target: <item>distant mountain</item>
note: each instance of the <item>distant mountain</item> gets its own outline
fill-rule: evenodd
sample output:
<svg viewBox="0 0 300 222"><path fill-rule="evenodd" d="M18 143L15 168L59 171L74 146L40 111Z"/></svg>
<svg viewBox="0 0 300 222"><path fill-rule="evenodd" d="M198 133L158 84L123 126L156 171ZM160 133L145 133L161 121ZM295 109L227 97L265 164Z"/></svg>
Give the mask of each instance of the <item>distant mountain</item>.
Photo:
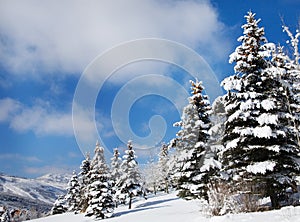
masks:
<svg viewBox="0 0 300 222"><path fill-rule="evenodd" d="M54 202L59 195L65 194L67 185L70 175L64 175L48 174L38 178L34 179L29 179L11 176L0 174L0 206L5 206L10 209L21 209L32 210L36 211L40 213L44 213L49 212Z"/></svg>

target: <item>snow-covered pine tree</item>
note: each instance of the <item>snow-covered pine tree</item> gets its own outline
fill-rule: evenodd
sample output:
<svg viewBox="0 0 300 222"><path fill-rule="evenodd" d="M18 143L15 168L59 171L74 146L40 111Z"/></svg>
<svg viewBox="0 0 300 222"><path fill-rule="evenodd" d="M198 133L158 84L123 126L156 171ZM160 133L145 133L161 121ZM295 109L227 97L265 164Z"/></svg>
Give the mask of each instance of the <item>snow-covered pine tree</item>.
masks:
<svg viewBox="0 0 300 222"><path fill-rule="evenodd" d="M121 161L120 154L118 148L116 148L114 149L113 158L111 158L111 178L114 184L118 184L117 183L120 179L121 173L122 175L121 169L122 159Z"/></svg>
<svg viewBox="0 0 300 222"><path fill-rule="evenodd" d="M136 160L137 157L133 148L132 143L131 141L128 141L127 148L123 157L123 161L121 166L122 170L122 174L118 185L120 188L119 193L120 191L120 198L123 194L125 199L128 199L129 207L130 210L132 206L132 201L135 196L144 196L145 194L143 190L143 187L141 183L141 175L138 168L138 163Z"/></svg>
<svg viewBox="0 0 300 222"><path fill-rule="evenodd" d="M91 167L89 175L90 179L88 187L88 195L87 193L88 201L88 207L86 210L86 216L92 216L96 218L100 218L102 219L111 217L113 214L115 204L114 203L112 193L112 189L110 181L110 176L108 167L105 161L104 152L104 148L100 146L99 142L97 141L95 150L95 154L91 163Z"/></svg>
<svg viewBox="0 0 300 222"><path fill-rule="evenodd" d="M206 143L209 137L208 132L210 125L209 113L211 109L207 96L202 94L204 87L202 86L202 82L196 81L197 82L190 81L193 95L189 99L189 104L184 108L181 122L177 125L181 125L181 130L177 134L176 147L179 151L180 156L179 161L182 167L179 171L178 185L179 191L178 196L187 199L199 198L206 196L202 179L200 175L201 173L200 169L203 163L203 159L206 149Z"/></svg>
<svg viewBox="0 0 300 222"><path fill-rule="evenodd" d="M73 171L73 174L69 181L67 189L67 193L65 197L68 207L68 211L75 212L76 212L81 209L79 204L81 200L80 189L80 185L78 179L78 177L75 171Z"/></svg>
<svg viewBox="0 0 300 222"><path fill-rule="evenodd" d="M64 195L60 195L56 201L55 201L51 210L51 214L53 215L57 214L61 214L67 212L68 208L65 197Z"/></svg>
<svg viewBox="0 0 300 222"><path fill-rule="evenodd" d="M115 147L113 156L111 159L111 176L113 195L114 199L116 207L117 207L119 203L119 199L117 193L119 187L117 186L120 180L121 174L122 174L121 167L122 161L120 157L120 154L118 148L116 148Z"/></svg>
<svg viewBox="0 0 300 222"><path fill-rule="evenodd" d="M158 163L159 181L159 186L167 193L169 193L169 176L170 178L169 171L169 167L168 162L169 164L168 146L164 143L163 143L160 150Z"/></svg>
<svg viewBox="0 0 300 222"><path fill-rule="evenodd" d="M283 90L283 94L287 100L287 105L288 111L290 115L290 120L288 123L289 127L293 130L295 135L297 139L298 147L300 147L300 138L299 134L300 126L300 70L297 70L296 62L291 59L283 52L284 48L279 46L272 52L272 64L274 67L273 71L276 76L277 74L282 84Z"/></svg>
<svg viewBox="0 0 300 222"><path fill-rule="evenodd" d="M299 43L300 33L297 29L295 35L291 32L287 26L283 26L284 33L285 31L290 38L289 42L293 51L293 56L290 58L284 54L282 49L277 51L279 52L275 57L276 66L280 67L282 71L281 74L283 74L282 77L286 84L286 88L289 89L289 93L292 98L290 98L290 102L291 114L293 115L294 119L293 123L297 130L296 132L298 140L298 146L300 146L300 137L299 133L300 129L300 60Z"/></svg>
<svg viewBox="0 0 300 222"><path fill-rule="evenodd" d="M79 180L80 182L80 193L81 199L79 205L80 210L81 212L85 212L87 207L88 207L87 190L87 189L89 182L89 175L91 162L89 153L87 153L85 159L86 160L83 160L80 166Z"/></svg>
<svg viewBox="0 0 300 222"><path fill-rule="evenodd" d="M221 176L220 174L221 164L219 158L217 154L224 149L223 142L222 144L222 139L224 135L224 123L226 120L226 116L224 108L224 104L223 97L219 96L221 97L216 98L213 104L210 117L211 123L211 127L208 132L210 138L208 139L205 153L203 157L203 163L200 169L199 179L200 177L203 188L202 191L202 197L210 203L208 204L212 204L215 200L210 199L211 195L216 195L211 192L218 192L217 190L218 182Z"/></svg>
<svg viewBox="0 0 300 222"><path fill-rule="evenodd" d="M222 153L222 160L221 158L223 172L228 174L230 187L236 189L240 195L249 195L254 197L254 195L269 196L272 203L272 207L279 208L279 196L283 194L287 188L291 186L294 182L293 177L299 173L299 167L296 162L299 151L296 145L296 140L295 136L286 125L289 120L286 96L282 95L284 91L276 70L268 59L271 53L274 48L274 44L267 43L264 33L264 29L258 26L259 20L255 20L255 13L249 12L246 16L247 23L242 26L244 35L237 39L242 43L236 49L234 53L230 55L230 62L236 62L234 69L236 73L234 76L225 79L222 83L227 93L225 97L225 110L228 118L225 124L225 134L223 140L225 147Z"/></svg>

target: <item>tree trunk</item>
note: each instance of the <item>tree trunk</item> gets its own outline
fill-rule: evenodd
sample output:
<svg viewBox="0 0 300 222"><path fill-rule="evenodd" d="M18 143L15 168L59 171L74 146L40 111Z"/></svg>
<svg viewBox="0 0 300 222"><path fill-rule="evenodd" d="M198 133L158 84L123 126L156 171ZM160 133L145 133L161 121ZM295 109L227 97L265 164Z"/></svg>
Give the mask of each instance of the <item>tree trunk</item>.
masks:
<svg viewBox="0 0 300 222"><path fill-rule="evenodd" d="M273 181L271 180L266 183L267 185L267 192L270 198L272 207L274 209L279 209L280 207L278 196L276 192L276 190L274 186L273 185Z"/></svg>
<svg viewBox="0 0 300 222"><path fill-rule="evenodd" d="M129 195L129 209L131 209L132 205L132 196L133 196L131 192Z"/></svg>
<svg viewBox="0 0 300 222"><path fill-rule="evenodd" d="M169 195L169 190L168 186L169 186L167 179L165 182L166 186L165 187L166 194L167 192Z"/></svg>
<svg viewBox="0 0 300 222"><path fill-rule="evenodd" d="M270 195L271 202L273 210L274 209L279 209L280 207L280 205L276 194L274 193Z"/></svg>

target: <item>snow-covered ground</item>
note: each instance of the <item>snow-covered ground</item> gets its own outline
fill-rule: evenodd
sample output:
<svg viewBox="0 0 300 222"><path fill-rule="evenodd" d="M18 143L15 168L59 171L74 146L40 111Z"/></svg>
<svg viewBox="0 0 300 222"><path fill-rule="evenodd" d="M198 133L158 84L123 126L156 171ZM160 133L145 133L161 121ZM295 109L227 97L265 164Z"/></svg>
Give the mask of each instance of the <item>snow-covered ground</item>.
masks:
<svg viewBox="0 0 300 222"><path fill-rule="evenodd" d="M106 222L124 222L128 221L133 222L167 222L165 221L174 222L200 222L266 222L270 221L275 222L300 222L300 207L287 207L277 210L266 212L249 213L245 214L228 215L217 217L208 217L200 212L201 205L199 201L186 201L178 198L174 192L170 194L161 194L151 197L146 200L142 199L135 202L132 209L128 211L127 206L123 206L116 209L114 218L102 220ZM56 215L38 219L31 221L38 222L58 222L62 221L67 222L91 222L95 220L85 217L81 214L75 216L72 212L60 215Z"/></svg>

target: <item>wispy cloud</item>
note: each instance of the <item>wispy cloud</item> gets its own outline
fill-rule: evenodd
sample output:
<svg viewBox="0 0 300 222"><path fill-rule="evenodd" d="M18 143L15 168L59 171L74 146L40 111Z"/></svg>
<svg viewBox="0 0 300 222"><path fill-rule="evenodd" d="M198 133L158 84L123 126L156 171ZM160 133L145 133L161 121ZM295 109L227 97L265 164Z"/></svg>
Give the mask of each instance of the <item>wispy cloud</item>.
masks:
<svg viewBox="0 0 300 222"><path fill-rule="evenodd" d="M25 156L20 154L14 153L16 154L8 153L6 154L0 154L0 160L8 160L19 161L31 163L37 163L42 161L38 158L34 156Z"/></svg>
<svg viewBox="0 0 300 222"><path fill-rule="evenodd" d="M16 100L9 98L0 99L0 122L4 122L9 124L10 128L17 132L21 133L31 131L40 136L47 135L74 136L74 133L72 119L72 115L71 111L67 112L59 111L52 108L48 103L44 102L37 102L32 106L28 106ZM83 112L83 115L76 116L78 122L80 123L80 127L84 133L81 137L90 139L91 134L90 125L94 123L88 123ZM93 134L93 141L97 137ZM100 122L96 126L101 127Z"/></svg>
<svg viewBox="0 0 300 222"><path fill-rule="evenodd" d="M45 165L47 166L39 167L24 167L23 171L27 174L35 176L34 175L40 176L43 175L50 173L53 174L71 174L73 170L77 169L77 166L69 166L65 165L59 166L55 165Z"/></svg>
<svg viewBox="0 0 300 222"><path fill-rule="evenodd" d="M21 108L21 104L17 101L10 98L0 99L0 122L4 122L13 118L13 117L16 113Z"/></svg>

